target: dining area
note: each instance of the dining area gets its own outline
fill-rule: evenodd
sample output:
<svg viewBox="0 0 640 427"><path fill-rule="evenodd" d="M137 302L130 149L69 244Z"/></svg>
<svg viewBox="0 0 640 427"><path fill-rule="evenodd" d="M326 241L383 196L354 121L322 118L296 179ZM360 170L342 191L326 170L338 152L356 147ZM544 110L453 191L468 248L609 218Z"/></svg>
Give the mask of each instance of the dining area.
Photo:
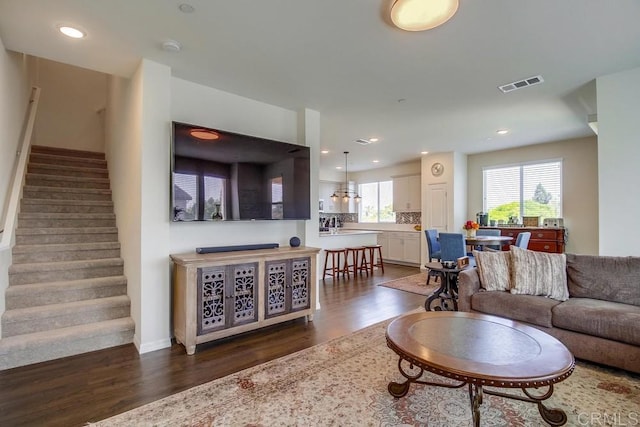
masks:
<svg viewBox="0 0 640 427"><path fill-rule="evenodd" d="M429 285L432 279L438 278L440 285L425 301L425 310L430 311L442 311L457 310L457 275L465 269L477 267L473 251L495 251L508 250L511 244L526 249L530 240L531 232L518 233L517 237L509 236L502 235L500 230L494 229L481 229L474 224L463 233L439 232L434 229L428 229L424 231L427 242L428 253L426 267L428 271L426 284ZM469 232L470 228L474 232Z"/></svg>

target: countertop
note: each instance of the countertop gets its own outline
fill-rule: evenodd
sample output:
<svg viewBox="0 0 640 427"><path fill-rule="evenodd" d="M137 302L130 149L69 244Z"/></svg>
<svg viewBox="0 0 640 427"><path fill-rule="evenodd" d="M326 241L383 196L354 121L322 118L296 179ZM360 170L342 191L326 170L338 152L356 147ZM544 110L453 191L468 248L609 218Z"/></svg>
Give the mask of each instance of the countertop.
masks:
<svg viewBox="0 0 640 427"><path fill-rule="evenodd" d="M320 237L326 237L347 236L359 235L370 234L378 234L382 231L370 230L366 230L344 229L340 229L335 233L331 233L330 231L324 232L319 232Z"/></svg>

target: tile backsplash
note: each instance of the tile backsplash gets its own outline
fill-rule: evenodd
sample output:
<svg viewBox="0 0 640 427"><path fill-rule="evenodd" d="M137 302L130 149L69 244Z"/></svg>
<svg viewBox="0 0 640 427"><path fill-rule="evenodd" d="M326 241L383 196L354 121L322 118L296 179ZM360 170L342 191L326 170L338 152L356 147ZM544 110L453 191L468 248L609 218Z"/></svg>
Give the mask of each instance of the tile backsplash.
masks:
<svg viewBox="0 0 640 427"><path fill-rule="evenodd" d="M396 224L421 224L421 212L396 212Z"/></svg>
<svg viewBox="0 0 640 427"><path fill-rule="evenodd" d="M358 213L324 213L320 215L321 223L332 218L336 218L340 224L351 223L358 223ZM421 212L397 212L395 224L421 224Z"/></svg>

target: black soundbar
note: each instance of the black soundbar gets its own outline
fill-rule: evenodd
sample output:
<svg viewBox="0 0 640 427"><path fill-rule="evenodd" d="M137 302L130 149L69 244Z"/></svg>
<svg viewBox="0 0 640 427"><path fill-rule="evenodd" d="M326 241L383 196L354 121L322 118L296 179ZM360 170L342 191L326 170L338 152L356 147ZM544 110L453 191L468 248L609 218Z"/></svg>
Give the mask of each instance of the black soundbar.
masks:
<svg viewBox="0 0 640 427"><path fill-rule="evenodd" d="M196 252L199 254L212 253L222 252L237 251L249 250L266 249L271 249L280 247L278 243L267 243L265 244L254 244L240 245L228 246L208 247L204 247L196 248Z"/></svg>

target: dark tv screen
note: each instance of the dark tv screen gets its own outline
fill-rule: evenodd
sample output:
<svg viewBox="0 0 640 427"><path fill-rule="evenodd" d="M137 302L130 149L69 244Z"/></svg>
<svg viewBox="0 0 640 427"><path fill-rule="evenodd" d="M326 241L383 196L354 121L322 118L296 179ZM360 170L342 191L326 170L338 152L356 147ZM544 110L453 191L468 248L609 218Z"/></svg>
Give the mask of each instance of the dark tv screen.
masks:
<svg viewBox="0 0 640 427"><path fill-rule="evenodd" d="M250 136L173 121L171 177L171 217L173 221L293 220L310 219L310 152L309 147Z"/></svg>

